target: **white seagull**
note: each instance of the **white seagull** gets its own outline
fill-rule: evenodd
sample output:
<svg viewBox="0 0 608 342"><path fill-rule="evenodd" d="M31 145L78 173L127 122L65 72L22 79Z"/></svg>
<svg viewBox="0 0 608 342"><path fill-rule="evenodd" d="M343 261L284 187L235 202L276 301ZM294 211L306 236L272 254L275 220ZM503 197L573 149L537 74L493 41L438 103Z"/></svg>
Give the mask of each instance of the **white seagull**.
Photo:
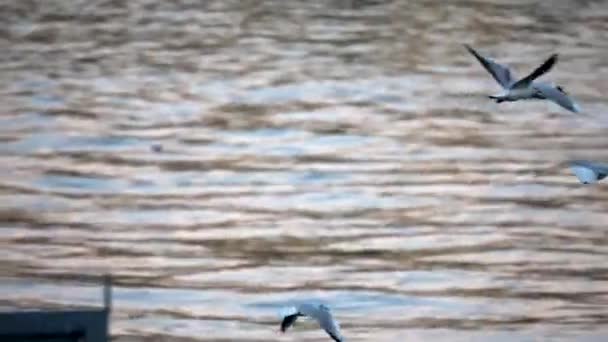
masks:
<svg viewBox="0 0 608 342"><path fill-rule="evenodd" d="M566 109L576 113L580 113L580 108L568 95L561 86L550 83L542 82L535 82L536 79L549 71L557 61L559 55L555 54L551 55L544 63L527 76L519 80L516 80L508 67L495 62L491 59L481 55L470 46L464 43L464 47L473 55L501 86L505 92L499 95L488 96L498 103L505 101L514 101L528 99L546 99L554 102Z"/></svg>
<svg viewBox="0 0 608 342"><path fill-rule="evenodd" d="M604 164L600 163L583 160L577 160L569 162L569 164L571 169L581 183L586 184L592 184L597 182L605 178L608 174L608 164Z"/></svg>
<svg viewBox="0 0 608 342"><path fill-rule="evenodd" d="M336 342L343 342L345 341L340 332L340 328L338 322L334 320L334 319L329 308L322 304L317 305L313 304L302 304L296 307L296 313L284 317L281 324L281 331L284 332L292 325L293 325L299 316L307 316L315 319L323 330Z"/></svg>

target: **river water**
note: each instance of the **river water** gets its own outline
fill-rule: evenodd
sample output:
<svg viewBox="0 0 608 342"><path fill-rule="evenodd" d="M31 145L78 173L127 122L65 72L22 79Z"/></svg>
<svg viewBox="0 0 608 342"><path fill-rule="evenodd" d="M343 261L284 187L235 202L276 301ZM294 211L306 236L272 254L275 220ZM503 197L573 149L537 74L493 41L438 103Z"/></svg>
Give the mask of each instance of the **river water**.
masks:
<svg viewBox="0 0 608 342"><path fill-rule="evenodd" d="M19 308L94 305L100 300L98 288L80 281L110 272L116 281L111 331L117 341L328 341L328 336L304 319L285 335L278 332L280 316L290 304L311 301L329 304L349 341L595 341L608 340L608 185L581 186L563 163L571 158L608 161L608 4L604 1L346 1L167 1L135 0L83 1L4 1L0 6L0 308ZM561 59L545 79L560 83L581 104L584 114L574 114L546 101L493 104L486 96L499 91L494 81L460 44L468 43L525 75L555 51Z"/></svg>

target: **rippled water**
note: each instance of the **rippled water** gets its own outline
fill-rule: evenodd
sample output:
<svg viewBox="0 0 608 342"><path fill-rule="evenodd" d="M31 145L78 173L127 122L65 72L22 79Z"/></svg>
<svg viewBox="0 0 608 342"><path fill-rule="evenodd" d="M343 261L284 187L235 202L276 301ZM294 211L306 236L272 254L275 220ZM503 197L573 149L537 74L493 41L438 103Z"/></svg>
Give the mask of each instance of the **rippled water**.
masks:
<svg viewBox="0 0 608 342"><path fill-rule="evenodd" d="M95 305L100 289L77 281L111 271L116 280L112 333L120 341L196 340L201 341L328 341L313 323L302 322L286 335L278 333L279 315L286 306L303 301L321 301L331 306L349 341L475 341L608 340L608 185L581 186L562 163L572 158L608 161L608 7L604 1L555 1L533 4L527 1L258 1L6 1L0 7L0 104L0 307ZM545 101L494 104L485 97L499 89L492 79L460 44L466 42L514 68L522 76L554 52L560 52L560 61L546 78L561 83L580 103L586 114L575 115Z"/></svg>

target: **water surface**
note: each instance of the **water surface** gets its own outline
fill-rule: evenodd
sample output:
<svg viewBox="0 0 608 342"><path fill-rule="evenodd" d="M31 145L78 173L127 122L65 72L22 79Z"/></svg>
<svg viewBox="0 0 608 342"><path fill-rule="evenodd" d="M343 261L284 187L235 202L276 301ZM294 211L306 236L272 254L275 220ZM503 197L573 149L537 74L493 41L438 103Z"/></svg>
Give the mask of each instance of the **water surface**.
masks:
<svg viewBox="0 0 608 342"><path fill-rule="evenodd" d="M288 335L278 333L279 315L287 306L304 301L321 301L332 307L349 341L596 341L608 339L608 187L580 185L562 163L572 158L608 161L608 8L603 1L556 1L533 4L526 1L310 1L77 1L54 1L1 4L0 109L0 308L99 305L99 288L81 280L112 272L116 282L111 331L118 341L322 341L328 338L311 323L300 323ZM499 90L493 80L461 46L465 41L524 75L556 51L561 60L546 78L562 84L580 103L585 113L577 116L549 102L492 103L485 96Z"/></svg>

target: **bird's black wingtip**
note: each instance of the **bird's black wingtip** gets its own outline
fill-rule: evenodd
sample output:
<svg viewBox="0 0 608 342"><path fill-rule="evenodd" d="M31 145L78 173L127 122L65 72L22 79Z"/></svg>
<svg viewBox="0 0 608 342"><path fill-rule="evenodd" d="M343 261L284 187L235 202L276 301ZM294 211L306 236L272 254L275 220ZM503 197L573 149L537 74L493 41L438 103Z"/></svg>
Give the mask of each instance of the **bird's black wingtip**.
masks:
<svg viewBox="0 0 608 342"><path fill-rule="evenodd" d="M558 62L559 56L557 53L552 54L548 59L548 62L552 64L552 65Z"/></svg>
<svg viewBox="0 0 608 342"><path fill-rule="evenodd" d="M328 332L327 332L330 337L336 342L344 342L344 340L332 333Z"/></svg>
<svg viewBox="0 0 608 342"><path fill-rule="evenodd" d="M296 313L294 314L285 316L282 321L281 324L280 329L283 333L292 325L293 325L296 320L299 315L300 317L300 313Z"/></svg>
<svg viewBox="0 0 608 342"><path fill-rule="evenodd" d="M501 103L505 101L505 100L499 97L491 95L489 95L488 98L493 100L497 103Z"/></svg>
<svg viewBox="0 0 608 342"><path fill-rule="evenodd" d="M463 45L466 50L472 55L479 60L483 65L483 58L473 47L468 44L464 43Z"/></svg>

